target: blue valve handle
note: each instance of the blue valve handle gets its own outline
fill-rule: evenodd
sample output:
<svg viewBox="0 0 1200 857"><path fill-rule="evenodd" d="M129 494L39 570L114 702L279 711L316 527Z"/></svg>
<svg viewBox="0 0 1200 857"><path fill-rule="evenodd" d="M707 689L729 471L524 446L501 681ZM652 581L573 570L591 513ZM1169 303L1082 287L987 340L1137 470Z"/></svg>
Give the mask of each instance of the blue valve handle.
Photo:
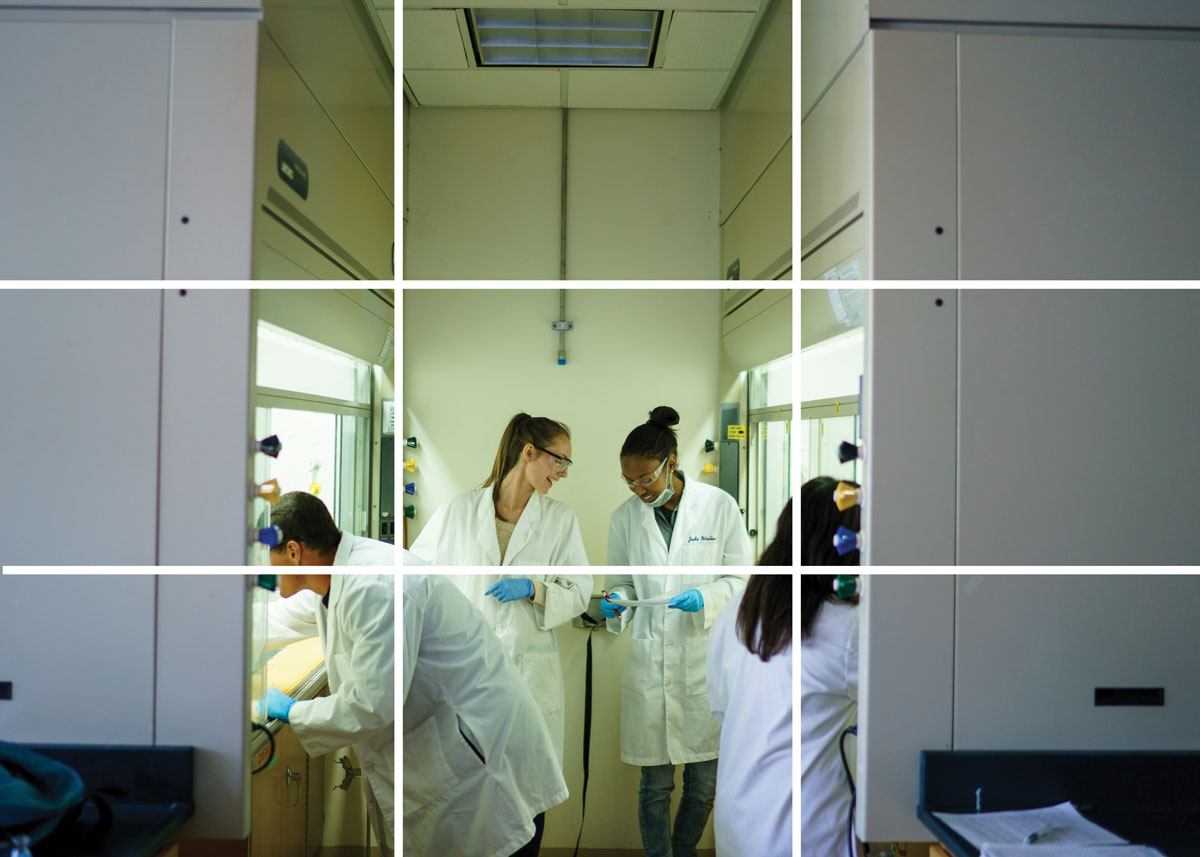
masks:
<svg viewBox="0 0 1200 857"><path fill-rule="evenodd" d="M415 495L415 483L405 483L405 493L409 495Z"/></svg>
<svg viewBox="0 0 1200 857"><path fill-rule="evenodd" d="M257 541L268 546L270 548L274 548L282 542L283 538L282 530L275 524L270 527L259 529L257 533Z"/></svg>
<svg viewBox="0 0 1200 857"><path fill-rule="evenodd" d="M839 556L844 556L852 551L861 549L862 545L862 535L844 526L839 526L833 538L833 544Z"/></svg>

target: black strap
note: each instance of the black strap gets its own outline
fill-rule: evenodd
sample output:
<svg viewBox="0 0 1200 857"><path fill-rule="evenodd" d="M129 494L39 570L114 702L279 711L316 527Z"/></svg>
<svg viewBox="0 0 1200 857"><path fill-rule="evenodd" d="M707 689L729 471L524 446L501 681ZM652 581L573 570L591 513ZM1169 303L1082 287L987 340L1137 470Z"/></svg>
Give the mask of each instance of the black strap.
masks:
<svg viewBox="0 0 1200 857"><path fill-rule="evenodd" d="M589 774L590 738L592 706L592 641L593 631L589 630L588 635L586 660L585 689L584 731L583 742L583 780L580 829L573 857L578 857L586 810L586 798Z"/></svg>

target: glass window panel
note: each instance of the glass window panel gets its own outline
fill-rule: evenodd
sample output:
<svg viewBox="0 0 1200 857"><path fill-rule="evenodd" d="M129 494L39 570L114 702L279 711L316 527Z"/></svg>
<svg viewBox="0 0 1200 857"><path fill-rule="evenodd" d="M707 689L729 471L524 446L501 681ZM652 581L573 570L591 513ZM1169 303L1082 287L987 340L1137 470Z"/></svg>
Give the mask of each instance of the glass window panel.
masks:
<svg viewBox="0 0 1200 857"><path fill-rule="evenodd" d="M551 48L539 48L539 63L544 64L590 64L589 48Z"/></svg>
<svg viewBox="0 0 1200 857"><path fill-rule="evenodd" d="M491 29L480 34L480 47L507 46L526 46L533 47L535 43L535 36L533 30L507 29Z"/></svg>
<svg viewBox="0 0 1200 857"><path fill-rule="evenodd" d="M586 10L551 9L540 9L535 12L537 29L565 28L590 30L593 26L594 12Z"/></svg>
<svg viewBox="0 0 1200 857"><path fill-rule="evenodd" d="M370 368L367 363L261 320L258 324L256 381L258 386L285 390L366 404L370 403Z"/></svg>
<svg viewBox="0 0 1200 857"><path fill-rule="evenodd" d="M472 10L482 65L515 65L574 66L583 65L648 67L653 33L661 12L634 10L588 10L550 8L535 10L514 10L510 9ZM523 46L538 45L537 54L525 53ZM576 48L589 48L589 53L572 52Z"/></svg>
<svg viewBox="0 0 1200 857"><path fill-rule="evenodd" d="M758 547L759 554L776 536L778 519L791 494L790 468L791 464L791 420L763 422L758 424L758 478L759 494L757 507L759 511L758 536Z"/></svg>
<svg viewBox="0 0 1200 857"><path fill-rule="evenodd" d="M595 14L595 29L641 30L648 32L653 30L657 14L656 12L646 11L598 10Z"/></svg>
<svg viewBox="0 0 1200 857"><path fill-rule="evenodd" d="M749 405L751 409L792 404L792 364L791 355L785 357L751 371L750 378Z"/></svg>

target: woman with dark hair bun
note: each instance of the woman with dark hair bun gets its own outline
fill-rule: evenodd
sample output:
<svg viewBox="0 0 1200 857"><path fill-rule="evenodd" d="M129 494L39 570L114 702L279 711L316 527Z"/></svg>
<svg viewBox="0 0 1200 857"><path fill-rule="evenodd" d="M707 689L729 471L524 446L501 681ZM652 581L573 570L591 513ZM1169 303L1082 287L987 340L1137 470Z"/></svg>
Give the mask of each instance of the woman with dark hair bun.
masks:
<svg viewBox="0 0 1200 857"><path fill-rule="evenodd" d="M621 479L633 495L615 510L610 521L607 565L700 566L753 565L752 549L736 500L719 488L686 478L678 468L678 443L674 426L680 422L679 414L670 406L659 406L650 412L648 421L630 431L620 451Z"/></svg>
<svg viewBox="0 0 1200 857"><path fill-rule="evenodd" d="M588 565L577 517L568 506L547 496L558 480L565 478L572 463L570 432L565 423L520 412L512 417L503 433L491 472L480 488L463 492L441 506L422 530L410 550L423 563L438 565L500 566L505 565Z"/></svg>

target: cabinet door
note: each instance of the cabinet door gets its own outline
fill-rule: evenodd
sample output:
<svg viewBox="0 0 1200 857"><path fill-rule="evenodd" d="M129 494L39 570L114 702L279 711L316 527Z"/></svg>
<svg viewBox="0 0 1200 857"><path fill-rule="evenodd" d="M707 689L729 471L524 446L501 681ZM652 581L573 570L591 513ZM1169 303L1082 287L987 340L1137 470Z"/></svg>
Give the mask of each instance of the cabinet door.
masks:
<svg viewBox="0 0 1200 857"><path fill-rule="evenodd" d="M1200 217L1200 173L1195 168L1195 154L1200 145L1200 100L1187 97L1200 73L1200 42L1161 39L1077 38L964 34L959 36L959 142L961 277L965 279L1023 279L1196 278L1200 263L1195 236Z"/></svg>
<svg viewBox="0 0 1200 857"><path fill-rule="evenodd" d="M170 22L148 23L4 21L0 28L0 114L3 118L0 152L0 279L160 279L163 275L164 216L172 28Z"/></svg>

